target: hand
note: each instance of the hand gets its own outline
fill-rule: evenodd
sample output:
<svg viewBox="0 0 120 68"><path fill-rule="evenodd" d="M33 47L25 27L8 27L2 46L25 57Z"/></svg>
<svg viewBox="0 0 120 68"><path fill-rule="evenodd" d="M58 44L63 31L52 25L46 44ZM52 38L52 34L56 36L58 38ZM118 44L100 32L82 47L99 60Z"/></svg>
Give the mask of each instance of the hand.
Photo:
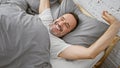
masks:
<svg viewBox="0 0 120 68"><path fill-rule="evenodd" d="M119 23L120 25L120 21L118 21L114 16L110 14L106 11L103 11L102 18L105 20L111 25L114 23Z"/></svg>

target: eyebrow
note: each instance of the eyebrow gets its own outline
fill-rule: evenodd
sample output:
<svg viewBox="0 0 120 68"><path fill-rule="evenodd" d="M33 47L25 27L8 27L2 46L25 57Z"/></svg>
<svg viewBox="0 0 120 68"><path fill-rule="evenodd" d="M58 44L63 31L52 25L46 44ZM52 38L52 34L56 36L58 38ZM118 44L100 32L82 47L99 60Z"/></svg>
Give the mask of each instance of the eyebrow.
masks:
<svg viewBox="0 0 120 68"><path fill-rule="evenodd" d="M66 19L62 16L61 18L65 20Z"/></svg>
<svg viewBox="0 0 120 68"><path fill-rule="evenodd" d="M62 15L62 19L64 19L65 21L65 19Z"/></svg>
<svg viewBox="0 0 120 68"><path fill-rule="evenodd" d="M70 24L66 22L65 22L65 26L68 28L70 28ZM65 19L62 15L62 19L63 19L66 20Z"/></svg>

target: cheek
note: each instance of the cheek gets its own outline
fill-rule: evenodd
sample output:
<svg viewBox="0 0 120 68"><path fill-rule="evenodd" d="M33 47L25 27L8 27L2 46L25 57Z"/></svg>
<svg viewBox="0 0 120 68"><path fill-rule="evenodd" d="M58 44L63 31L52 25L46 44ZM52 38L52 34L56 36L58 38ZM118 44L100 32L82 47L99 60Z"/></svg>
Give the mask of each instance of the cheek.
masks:
<svg viewBox="0 0 120 68"><path fill-rule="evenodd" d="M53 33L57 34L61 32L59 31L58 31L55 25L51 25L50 27L50 31Z"/></svg>
<svg viewBox="0 0 120 68"><path fill-rule="evenodd" d="M63 34L68 34L70 31L70 29L65 29L63 32Z"/></svg>

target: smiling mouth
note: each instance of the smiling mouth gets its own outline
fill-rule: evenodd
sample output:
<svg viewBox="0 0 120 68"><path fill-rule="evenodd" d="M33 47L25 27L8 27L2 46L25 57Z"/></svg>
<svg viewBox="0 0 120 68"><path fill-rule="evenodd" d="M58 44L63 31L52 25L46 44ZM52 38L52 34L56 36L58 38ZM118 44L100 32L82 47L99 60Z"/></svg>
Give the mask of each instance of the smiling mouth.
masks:
<svg viewBox="0 0 120 68"><path fill-rule="evenodd" d="M63 31L63 30L60 25L56 22L55 23L55 28L56 26L57 30L62 31Z"/></svg>

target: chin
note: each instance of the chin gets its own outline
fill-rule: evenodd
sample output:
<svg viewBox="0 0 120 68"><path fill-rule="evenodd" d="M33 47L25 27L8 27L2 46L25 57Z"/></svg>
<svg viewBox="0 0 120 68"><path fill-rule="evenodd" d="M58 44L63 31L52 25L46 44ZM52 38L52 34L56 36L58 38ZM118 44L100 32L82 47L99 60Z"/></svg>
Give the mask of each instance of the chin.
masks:
<svg viewBox="0 0 120 68"><path fill-rule="evenodd" d="M58 37L62 37L61 33L55 28L54 27L50 27L50 33L55 36Z"/></svg>
<svg viewBox="0 0 120 68"><path fill-rule="evenodd" d="M57 37L61 37L59 34L51 30L50 33L53 35Z"/></svg>

